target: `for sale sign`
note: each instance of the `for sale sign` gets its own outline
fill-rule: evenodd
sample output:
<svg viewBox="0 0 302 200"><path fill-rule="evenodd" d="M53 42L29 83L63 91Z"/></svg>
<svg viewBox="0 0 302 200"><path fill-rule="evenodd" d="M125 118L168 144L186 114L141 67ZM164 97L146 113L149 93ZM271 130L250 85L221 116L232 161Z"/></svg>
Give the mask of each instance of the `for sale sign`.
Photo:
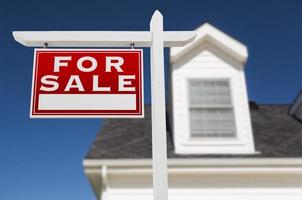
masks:
<svg viewBox="0 0 302 200"><path fill-rule="evenodd" d="M143 54L142 50L136 49L125 49L121 50L113 49L35 49L33 75L31 110L31 117L124 117L143 117L143 62L142 58Z"/></svg>

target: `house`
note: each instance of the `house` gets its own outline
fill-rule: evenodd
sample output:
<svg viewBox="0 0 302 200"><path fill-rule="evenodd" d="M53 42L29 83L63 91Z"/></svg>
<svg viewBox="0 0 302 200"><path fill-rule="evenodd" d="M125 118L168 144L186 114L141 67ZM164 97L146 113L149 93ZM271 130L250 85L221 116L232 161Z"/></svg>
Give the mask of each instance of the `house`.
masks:
<svg viewBox="0 0 302 200"><path fill-rule="evenodd" d="M302 95L298 97L293 105L259 105L254 102L248 103L244 69L248 54L245 46L207 23L197 29L198 37L190 44L180 48L172 48L170 52L170 96L167 108L167 133L169 188L169 200L198 200L202 199L213 200L302 200L302 125L301 121ZM106 119L101 132L97 137L84 160L85 173L89 180L97 199L108 200L152 200L152 166L151 111L150 106L145 106L145 119Z"/></svg>

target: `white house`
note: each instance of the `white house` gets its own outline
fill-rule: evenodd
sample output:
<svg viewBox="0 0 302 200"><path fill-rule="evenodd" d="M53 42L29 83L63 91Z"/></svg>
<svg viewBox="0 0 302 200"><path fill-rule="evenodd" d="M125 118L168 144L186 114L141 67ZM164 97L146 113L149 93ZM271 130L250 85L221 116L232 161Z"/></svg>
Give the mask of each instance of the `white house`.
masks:
<svg viewBox="0 0 302 200"><path fill-rule="evenodd" d="M302 125L301 120L302 96L297 98L296 102L291 106L287 105L257 105L248 101L244 69L248 55L246 46L237 41L205 22L198 30L198 36L193 42L184 47L170 49L170 95L167 114L168 165L169 181L169 200L198 200L202 199L213 200L302 200ZM152 200L152 176L151 121L150 106L145 106L145 119L111 119L105 120L102 130L96 139L84 160L85 171L98 200Z"/></svg>

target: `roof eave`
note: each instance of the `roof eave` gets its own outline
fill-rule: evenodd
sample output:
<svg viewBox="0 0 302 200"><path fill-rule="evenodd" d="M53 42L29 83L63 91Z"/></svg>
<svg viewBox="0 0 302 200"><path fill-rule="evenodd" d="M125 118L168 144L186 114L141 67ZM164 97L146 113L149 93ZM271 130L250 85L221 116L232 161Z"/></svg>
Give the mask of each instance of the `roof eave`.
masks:
<svg viewBox="0 0 302 200"><path fill-rule="evenodd" d="M189 166L211 166L215 167L232 166L240 167L251 166L296 166L302 167L302 158L181 158L177 159L173 158L174 159L168 159L168 166L180 166L184 167ZM106 166L152 166L152 159L84 159L83 162L85 169Z"/></svg>

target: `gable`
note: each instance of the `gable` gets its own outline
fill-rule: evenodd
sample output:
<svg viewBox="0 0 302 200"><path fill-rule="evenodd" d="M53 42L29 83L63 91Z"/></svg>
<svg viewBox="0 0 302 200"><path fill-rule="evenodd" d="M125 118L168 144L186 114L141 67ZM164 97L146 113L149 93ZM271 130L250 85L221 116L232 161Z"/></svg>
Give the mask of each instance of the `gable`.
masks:
<svg viewBox="0 0 302 200"><path fill-rule="evenodd" d="M210 48L215 49L221 52L231 58L242 64L246 62L248 55L246 46L209 24L205 23L200 27L196 30L197 36L194 41L188 44L183 47L175 47L171 48L170 53L170 62L175 63L177 62L188 54L192 54L192 52Z"/></svg>
<svg viewBox="0 0 302 200"><path fill-rule="evenodd" d="M242 71L244 66L238 63L237 63L229 57L222 55L217 52L215 52L209 48L208 48L196 53L195 52L191 52L190 56L189 53L176 63L170 66L173 67L173 70L178 70L176 69L183 70L204 70L206 69L213 70L217 69L225 71L225 70L234 71L234 72L239 70Z"/></svg>

